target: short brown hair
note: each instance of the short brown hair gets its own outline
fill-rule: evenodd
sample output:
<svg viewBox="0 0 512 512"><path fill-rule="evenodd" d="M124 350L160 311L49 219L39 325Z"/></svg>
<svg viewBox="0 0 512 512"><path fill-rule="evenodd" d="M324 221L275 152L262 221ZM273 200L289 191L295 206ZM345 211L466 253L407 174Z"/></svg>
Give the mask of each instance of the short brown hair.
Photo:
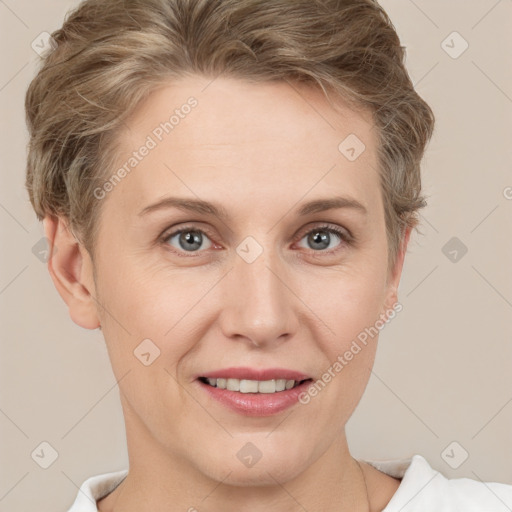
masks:
<svg viewBox="0 0 512 512"><path fill-rule="evenodd" d="M127 117L149 93L170 80L196 74L213 77L223 75L258 81L287 80L310 84L322 90L326 96L333 90L354 109L365 108L372 112L379 139L378 153L380 178L385 212L390 264L394 264L405 226L417 227L419 209L427 205L421 191L420 161L434 128L434 115L427 103L417 94L405 68L405 51L391 21L380 5L373 0L86 0L67 15L64 25L52 34L57 47L44 60L40 70L27 89L25 104L30 137L26 174L26 188L39 221L47 215L62 215L87 249L93 255L102 202L93 193L111 174L115 159L116 135Z"/></svg>

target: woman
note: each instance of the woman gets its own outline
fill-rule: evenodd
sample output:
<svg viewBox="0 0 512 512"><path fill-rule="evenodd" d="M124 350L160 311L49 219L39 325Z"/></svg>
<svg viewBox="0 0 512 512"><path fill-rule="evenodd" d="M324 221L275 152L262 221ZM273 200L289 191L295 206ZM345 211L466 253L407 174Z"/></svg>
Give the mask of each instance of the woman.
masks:
<svg viewBox="0 0 512 512"><path fill-rule="evenodd" d="M379 330L402 310L396 292L409 239L425 201L421 194L420 162L434 126L433 112L414 90L404 65L404 52L390 19L373 0L155 0L113 1L86 0L53 35L55 47L27 91L26 108L31 137L26 182L30 198L52 248L48 270L75 323L87 329L101 328L119 387L125 421L130 469L91 477L82 486L70 511L300 511L379 511L502 510L503 502L512 507L512 486L463 479L449 480L431 468L423 457L383 462L359 461L351 457L344 428L365 390L374 360Z"/></svg>

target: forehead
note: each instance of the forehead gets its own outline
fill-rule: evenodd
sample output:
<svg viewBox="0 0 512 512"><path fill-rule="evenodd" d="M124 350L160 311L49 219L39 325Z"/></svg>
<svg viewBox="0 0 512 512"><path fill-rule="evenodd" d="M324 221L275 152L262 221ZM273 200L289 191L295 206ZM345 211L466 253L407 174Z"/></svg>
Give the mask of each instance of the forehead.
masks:
<svg viewBox="0 0 512 512"><path fill-rule="evenodd" d="M131 115L118 138L119 149L116 170L122 166L128 171L111 195L119 195L121 188L131 210L139 210L150 202L169 194L209 199L213 196L243 205L249 198L253 205L258 197L296 204L302 196L312 200L323 195L333 196L333 192L358 198L364 205L379 201L376 150L377 139L370 112L364 111L355 113L340 101L336 110L328 103L321 91L302 85L284 82L269 82L253 83L233 78L219 77L213 80L202 77L187 77L164 86L150 94Z"/></svg>

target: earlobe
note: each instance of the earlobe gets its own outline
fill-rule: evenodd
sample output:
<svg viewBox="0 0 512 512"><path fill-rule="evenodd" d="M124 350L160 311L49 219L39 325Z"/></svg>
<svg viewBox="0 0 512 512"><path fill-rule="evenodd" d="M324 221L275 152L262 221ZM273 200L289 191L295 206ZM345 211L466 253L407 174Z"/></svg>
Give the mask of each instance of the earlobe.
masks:
<svg viewBox="0 0 512 512"><path fill-rule="evenodd" d="M58 292L67 305L71 319L78 325L87 329L97 329L100 324L98 316L95 297L96 293L94 284L91 259L85 248L77 240L62 217L46 216L43 221L45 235L48 240L49 249L48 270Z"/></svg>

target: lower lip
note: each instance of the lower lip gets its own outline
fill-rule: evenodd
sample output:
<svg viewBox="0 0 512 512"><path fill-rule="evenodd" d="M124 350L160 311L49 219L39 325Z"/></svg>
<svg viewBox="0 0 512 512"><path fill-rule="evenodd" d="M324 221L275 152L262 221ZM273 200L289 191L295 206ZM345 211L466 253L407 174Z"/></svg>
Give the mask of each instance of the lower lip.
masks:
<svg viewBox="0 0 512 512"><path fill-rule="evenodd" d="M249 416L268 416L279 413L298 402L299 395L307 389L312 382L311 380L306 381L291 389L273 393L242 393L214 387L197 380L201 387L213 398L229 408L239 413Z"/></svg>

